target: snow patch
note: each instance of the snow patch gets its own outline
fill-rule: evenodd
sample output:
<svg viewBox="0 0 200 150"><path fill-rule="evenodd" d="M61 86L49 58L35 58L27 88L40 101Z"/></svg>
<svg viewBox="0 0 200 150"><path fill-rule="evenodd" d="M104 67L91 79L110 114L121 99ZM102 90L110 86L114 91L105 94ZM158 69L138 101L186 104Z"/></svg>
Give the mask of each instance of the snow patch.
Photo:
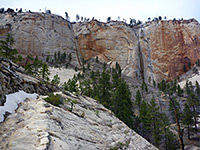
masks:
<svg viewBox="0 0 200 150"><path fill-rule="evenodd" d="M4 105L5 106L0 106L0 122L3 122L4 120L4 116L6 112L13 113L14 113L18 106L18 104L22 102L26 99L37 99L38 94L34 93L35 94L30 94L25 92L21 90L20 91L12 94L6 95L6 101Z"/></svg>

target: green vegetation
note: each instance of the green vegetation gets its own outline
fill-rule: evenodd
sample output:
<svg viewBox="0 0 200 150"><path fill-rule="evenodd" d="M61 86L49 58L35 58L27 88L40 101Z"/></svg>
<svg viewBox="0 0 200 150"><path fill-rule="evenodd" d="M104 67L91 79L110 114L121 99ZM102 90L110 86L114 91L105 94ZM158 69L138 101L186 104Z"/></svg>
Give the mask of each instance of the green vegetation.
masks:
<svg viewBox="0 0 200 150"><path fill-rule="evenodd" d="M190 140L190 128L194 121L193 122L192 116L193 118L192 112L188 104L186 102L184 107L183 114L183 124L187 126L188 130L188 140Z"/></svg>
<svg viewBox="0 0 200 150"><path fill-rule="evenodd" d="M164 129L166 126L167 125L162 123L163 117L163 113L162 115L159 111L159 108L155 102L155 100L156 99L152 98L149 104L143 100L141 104L140 110L139 121L141 122L140 125L141 130L138 131L143 135L145 135L147 133L153 137L153 141L152 142L158 147L160 145L162 133Z"/></svg>
<svg viewBox="0 0 200 150"><path fill-rule="evenodd" d="M53 85L59 85L60 81L60 78L57 73L53 78L51 82Z"/></svg>
<svg viewBox="0 0 200 150"><path fill-rule="evenodd" d="M43 81L49 81L49 77L48 77L50 74L48 67L49 66L45 63L43 63L41 69L39 71L40 76L42 77Z"/></svg>
<svg viewBox="0 0 200 150"><path fill-rule="evenodd" d="M18 54L17 50L16 49L12 49L12 47L14 43L14 39L11 34L8 33L6 36L5 42L4 40L0 40L0 56L4 57L8 59L15 60L16 58L16 54Z"/></svg>
<svg viewBox="0 0 200 150"><path fill-rule="evenodd" d="M67 83L65 82L63 86L65 88L63 89L71 92L78 92L78 86L76 77L74 75L73 79L69 79Z"/></svg>
<svg viewBox="0 0 200 150"><path fill-rule="evenodd" d="M50 93L47 98L44 98L45 101L49 103L50 103L55 106L59 106L61 103L61 96L57 94L55 95L52 93Z"/></svg>
<svg viewBox="0 0 200 150"><path fill-rule="evenodd" d="M116 150L127 149L130 143L129 139L128 141L124 142L126 143L118 142L116 146L109 149L110 150Z"/></svg>
<svg viewBox="0 0 200 150"><path fill-rule="evenodd" d="M103 71L100 73L99 71L93 72L95 71L90 71L89 67L85 68L83 72L85 73L83 75L79 74L72 79L71 79L66 83L64 85L64 89L73 92L82 94L93 98L97 100L102 103L105 107L113 111L116 116L123 121L130 127L133 128L133 117L134 119L132 108L131 96L130 91L128 86L121 76L121 69L118 63L116 63L116 67L111 69L107 68L107 65L104 63L103 67ZM84 60L83 62L83 66L85 64ZM78 83L79 81L79 85L78 87Z"/></svg>
<svg viewBox="0 0 200 150"><path fill-rule="evenodd" d="M139 90L137 90L136 97L136 103L138 106L140 110L140 108L142 100L142 98Z"/></svg>

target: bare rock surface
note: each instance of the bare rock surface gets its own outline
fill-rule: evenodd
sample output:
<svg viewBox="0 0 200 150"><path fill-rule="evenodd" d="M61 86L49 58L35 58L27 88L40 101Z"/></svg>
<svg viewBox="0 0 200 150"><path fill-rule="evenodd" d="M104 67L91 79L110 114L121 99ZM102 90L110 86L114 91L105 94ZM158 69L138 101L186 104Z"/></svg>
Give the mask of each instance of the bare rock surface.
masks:
<svg viewBox="0 0 200 150"><path fill-rule="evenodd" d="M145 24L140 28L140 36L141 50L143 54L144 58L144 68L145 68L144 72L147 79L150 77L155 79L157 81L161 81L162 79L171 80L176 78L184 73L183 65L185 65L189 71L189 63L193 66L198 59L200 59L200 24L194 18L189 20L174 20L164 21L164 20L156 22L156 21Z"/></svg>
<svg viewBox="0 0 200 150"><path fill-rule="evenodd" d="M0 39L4 39L8 32L12 34L15 41L13 48L15 48L24 56L38 56L46 61L46 56L50 56L50 60L54 58L54 53L60 51L60 54L66 53L68 56L70 53L72 58L71 63L76 66L78 63L76 56L76 46L75 42L74 33L72 29L71 23L59 16L44 13L28 12L25 13L6 13L0 14Z"/></svg>
<svg viewBox="0 0 200 150"><path fill-rule="evenodd" d="M82 23L77 23L73 25L73 29L77 40L78 49L80 53L79 56L83 57L86 60L90 58L98 56L99 59L109 63L114 66L117 61L121 66L125 74L133 77L137 74L138 68L138 50L137 52L138 46L138 41L137 37L131 27L126 24L122 22L116 22L104 23L96 21L91 21L90 23L86 22Z"/></svg>
<svg viewBox="0 0 200 150"><path fill-rule="evenodd" d="M185 20L153 21L138 25L130 26L122 22L115 22L103 23L96 21L87 22L81 23L77 23L73 25L74 33L77 40L79 50L82 57L87 60L89 58L98 56L98 57L106 62L111 62L111 65L118 61L121 66L124 74L131 77L142 76L147 82L150 77L152 81L154 80L159 82L163 79L167 80L171 80L184 73L183 67L185 64L188 70L188 63L190 63L192 67L199 58L200 60L200 25L194 18L189 20Z"/></svg>
<svg viewBox="0 0 200 150"><path fill-rule="evenodd" d="M90 98L83 96L76 96L68 92L65 94L59 93L63 98L64 102L63 103L62 108L54 106L44 101L41 96L38 100L27 100L22 103L14 114L9 115L3 123L1 123L0 130L0 149L4 150L15 149L15 150L36 149L41 150L45 149L68 150L75 149L83 150L108 149L121 146L124 149L136 150L140 150L157 149L135 132L126 126L125 124L115 117L113 113L109 110L105 108L94 100ZM71 99L74 102L72 111L68 111L71 109Z"/></svg>
<svg viewBox="0 0 200 150"><path fill-rule="evenodd" d="M51 14L33 12L33 13L28 12L24 13L6 13L0 14L0 39L4 39L7 32L11 32L14 37L15 41L14 47L24 56L28 55L37 56L45 60L49 56L51 62L54 58L54 53L60 51L60 54L65 53L72 56L71 65L75 67L79 65L82 59L86 60L98 56L100 60L107 62L113 67L117 61L120 64L124 74L133 77L143 77L146 81L150 78L153 80L160 82L162 79L171 80L184 73L183 68L185 64L188 70L188 67L189 62L192 67L199 58L200 60L200 24L195 19L185 20L162 20L152 21L142 24L131 26L123 22L112 21L107 23L100 22L96 20L93 20L89 22L78 22L73 24L59 16Z"/></svg>

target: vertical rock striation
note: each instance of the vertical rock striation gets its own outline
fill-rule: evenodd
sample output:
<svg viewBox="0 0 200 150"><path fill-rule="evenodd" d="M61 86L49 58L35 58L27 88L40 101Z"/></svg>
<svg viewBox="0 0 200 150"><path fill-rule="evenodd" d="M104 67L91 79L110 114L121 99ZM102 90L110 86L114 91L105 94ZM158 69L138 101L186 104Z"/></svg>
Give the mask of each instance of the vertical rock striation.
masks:
<svg viewBox="0 0 200 150"><path fill-rule="evenodd" d="M199 58L200 60L200 25L195 19L185 20L153 21L138 25L130 26L123 22L112 21L108 23L104 23L93 20L89 22L78 22L72 24L61 17L55 15L40 13L5 13L0 15L0 39L4 38L6 33L10 32L14 35L15 43L14 48L17 48L21 54L26 55L40 56L44 58L48 55L53 57L54 53L60 51L61 53L72 54L72 64L76 66L81 63L81 59L86 60L97 56L102 60L109 63L113 66L117 61L121 66L124 74L133 77L141 77L146 80L150 79L158 82L163 79L170 80L175 78L183 73L183 67L184 63L188 67L189 62L192 67Z"/></svg>
<svg viewBox="0 0 200 150"><path fill-rule="evenodd" d="M152 82L153 78L156 81L161 81L162 79L171 80L182 74L183 74L183 65L189 66L187 65L190 63L192 67L200 56L200 25L194 18L189 20L169 21L154 21L139 25L131 27L124 23L120 22L101 23L97 21L92 21L88 23L77 23L73 25L73 27L77 41L79 50L81 54L84 59L88 59L92 57L98 56L102 59L107 62L119 62L123 69L123 73L134 78L137 74L146 80L148 80L150 77Z"/></svg>
<svg viewBox="0 0 200 150"><path fill-rule="evenodd" d="M45 59L47 55L51 56L53 57L55 52L60 51L61 54L65 52L67 54L72 54L72 60L73 64L77 64L76 53L76 47L74 35L72 28L71 23L67 21L60 16L42 13L5 13L0 15L0 37L2 40L9 31L15 40L14 48L15 48L24 56L30 55L33 56L39 56Z"/></svg>
<svg viewBox="0 0 200 150"><path fill-rule="evenodd" d="M183 74L183 65L185 64L188 69L188 65L190 62L192 67L200 56L200 24L196 20L192 19L191 20L169 21L150 22L144 25L143 31L140 35L141 44L143 49L143 53L145 58L145 65L146 69L147 77L152 77L151 72L155 75L155 80L159 81L163 79L171 80L182 74ZM149 56L149 52L151 53ZM149 58L151 61L150 63Z"/></svg>
<svg viewBox="0 0 200 150"><path fill-rule="evenodd" d="M82 57L86 60L90 58L98 56L102 61L108 62L112 65L115 65L115 62L119 62L125 74L131 76L135 76L138 70L138 55L137 57L138 42L137 37L131 28L126 24L122 22L116 22L104 23L100 22L93 20L95 21L74 24L73 27L76 39L78 44L78 48Z"/></svg>

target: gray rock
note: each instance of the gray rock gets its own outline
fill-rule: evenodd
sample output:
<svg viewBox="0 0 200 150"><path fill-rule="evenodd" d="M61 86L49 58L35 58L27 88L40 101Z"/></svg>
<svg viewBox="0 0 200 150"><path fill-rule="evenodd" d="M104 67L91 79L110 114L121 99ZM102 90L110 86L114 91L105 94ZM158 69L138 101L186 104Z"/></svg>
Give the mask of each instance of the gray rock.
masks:
<svg viewBox="0 0 200 150"><path fill-rule="evenodd" d="M59 93L65 100L64 104L62 108L54 106L45 102L41 97L37 100L27 100L21 104L15 114L9 115L5 121L1 124L0 129L0 149L18 149L22 150L29 149L40 149L73 150L77 149L82 150L94 150L96 149L103 150L121 146L125 149L134 150L140 150L157 149L135 132L126 126L123 122L116 118L112 112L104 107L96 101L90 98L81 96L76 96L70 93L67 95ZM73 100L74 103L72 113L68 109L71 105L70 100Z"/></svg>
<svg viewBox="0 0 200 150"><path fill-rule="evenodd" d="M13 15L8 13L0 14L0 39L4 39L6 34L9 32L12 34L15 41L13 48L16 48L22 56L38 56L45 61L47 56L50 56L50 60L54 57L54 53L60 51L61 54L66 53L68 57L70 53L72 57L71 63L75 66L79 65L76 56L76 44L74 36L74 33L72 29L71 23L59 16L48 13L48 14L44 13L26 12L26 13L22 12L17 14L13 16ZM5 30L6 24L10 24L10 28Z"/></svg>

